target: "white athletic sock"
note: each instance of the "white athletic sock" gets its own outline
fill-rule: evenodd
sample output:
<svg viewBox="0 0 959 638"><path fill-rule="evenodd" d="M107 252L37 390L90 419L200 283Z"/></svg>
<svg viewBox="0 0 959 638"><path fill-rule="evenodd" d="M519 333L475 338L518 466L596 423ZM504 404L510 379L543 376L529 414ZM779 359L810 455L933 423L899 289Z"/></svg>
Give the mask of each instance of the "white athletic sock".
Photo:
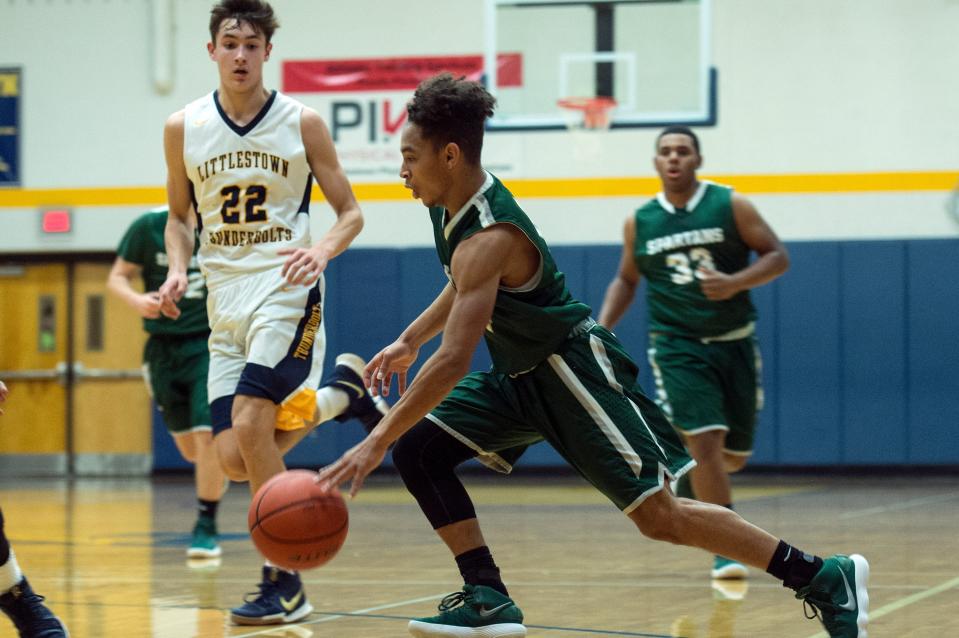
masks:
<svg viewBox="0 0 959 638"><path fill-rule="evenodd" d="M21 581L23 577L22 572L18 564L13 551L11 547L9 558L6 563L0 566L0 592L6 592Z"/></svg>
<svg viewBox="0 0 959 638"><path fill-rule="evenodd" d="M349 398L346 392L337 388L329 387L321 387L316 394L316 403L318 411L318 423L322 423L338 416L344 412L349 406Z"/></svg>

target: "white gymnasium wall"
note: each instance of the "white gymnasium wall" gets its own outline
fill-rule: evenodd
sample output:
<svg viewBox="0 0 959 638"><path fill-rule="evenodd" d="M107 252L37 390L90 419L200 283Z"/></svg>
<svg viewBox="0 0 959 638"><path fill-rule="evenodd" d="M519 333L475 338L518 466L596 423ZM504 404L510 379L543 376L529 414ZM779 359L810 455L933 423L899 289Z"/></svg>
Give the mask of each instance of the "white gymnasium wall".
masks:
<svg viewBox="0 0 959 638"><path fill-rule="evenodd" d="M713 59L719 73L718 125L699 130L705 159L704 174L730 177L890 173L892 182L909 173L959 172L959 53L959 0L714 0ZM167 115L216 85L216 69L205 53L209 3L199 0L4 0L0 6L0 66L22 66L22 192L65 189L64 201L83 188L159 187L163 184L162 127ZM373 0L341 1L275 0L281 25L265 76L268 87L279 87L281 60L481 53L483 44L483 2L479 0L420 0L407 6ZM805 188L744 189L785 240L956 236L957 228L943 212L948 187L910 189L891 182L888 188ZM651 178L654 129L617 130L580 140L565 132L489 134L484 154L488 165L502 166L507 180L628 177ZM51 241L39 235L35 208L0 190L0 252L112 250L130 220L150 203L76 206L76 228L71 237ZM530 197L522 200L542 232L554 243L617 243L623 217L648 195L644 192L622 197ZM432 241L418 203L398 201L363 202L369 221L358 245L375 246L425 245ZM173 90L160 94L153 85L155 45L151 27L153 12L168 9L172 15L171 54ZM312 209L317 232L333 218L320 202ZM356 174L355 183L389 181Z"/></svg>

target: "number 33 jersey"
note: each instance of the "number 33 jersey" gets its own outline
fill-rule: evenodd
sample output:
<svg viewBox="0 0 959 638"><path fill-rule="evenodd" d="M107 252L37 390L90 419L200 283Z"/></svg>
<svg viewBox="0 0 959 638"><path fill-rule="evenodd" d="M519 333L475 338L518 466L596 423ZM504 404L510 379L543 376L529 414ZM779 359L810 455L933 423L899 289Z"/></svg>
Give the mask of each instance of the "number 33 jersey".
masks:
<svg viewBox="0 0 959 638"><path fill-rule="evenodd" d="M310 247L309 207L312 179L300 128L303 104L275 90L257 115L246 125L240 127L227 116L215 91L185 106L184 127L184 160L198 217L199 235L199 262L210 289L239 277L280 268L287 258L277 253L282 248Z"/></svg>
<svg viewBox="0 0 959 638"><path fill-rule="evenodd" d="M635 212L636 235L633 253L638 270L647 280L647 299L650 331L692 338L708 338L742 329L755 319L755 312L748 291L742 291L728 300L710 301L701 290L699 269L704 268L730 274L748 266L750 250L738 233L732 207L732 189L702 180L697 191L685 209L675 209L662 192Z"/></svg>

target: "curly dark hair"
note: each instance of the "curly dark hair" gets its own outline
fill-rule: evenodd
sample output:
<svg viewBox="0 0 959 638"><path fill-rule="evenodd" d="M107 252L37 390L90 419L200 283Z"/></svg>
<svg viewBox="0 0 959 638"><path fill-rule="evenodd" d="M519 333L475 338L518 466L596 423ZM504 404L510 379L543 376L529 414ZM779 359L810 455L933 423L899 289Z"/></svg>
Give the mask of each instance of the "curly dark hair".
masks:
<svg viewBox="0 0 959 638"><path fill-rule="evenodd" d="M466 80L464 76L457 78L449 73L442 73L422 81L417 88L412 99L407 106L409 122L420 127L424 137L432 142L436 148L451 142L459 146L466 160L474 164L480 163L483 140L485 119L493 115L496 100L480 83Z"/></svg>
<svg viewBox="0 0 959 638"><path fill-rule="evenodd" d="M279 25L270 4L261 0L221 0L212 8L209 27L212 43L216 44L216 37L220 27L225 20L235 20L238 25L249 24L257 34L262 34L268 44L271 40L272 36Z"/></svg>

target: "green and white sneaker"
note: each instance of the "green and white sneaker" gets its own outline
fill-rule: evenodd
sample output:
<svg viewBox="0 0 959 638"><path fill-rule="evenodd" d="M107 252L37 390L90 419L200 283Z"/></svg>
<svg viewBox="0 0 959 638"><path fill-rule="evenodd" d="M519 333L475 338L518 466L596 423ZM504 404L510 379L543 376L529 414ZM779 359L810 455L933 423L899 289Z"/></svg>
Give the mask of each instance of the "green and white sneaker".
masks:
<svg viewBox="0 0 959 638"><path fill-rule="evenodd" d="M192 534L191 544L187 551L187 558L212 558L219 557L222 552L217 540L217 532L215 520L204 517L199 517L195 525Z"/></svg>
<svg viewBox="0 0 959 638"><path fill-rule="evenodd" d="M748 575L748 570L746 566L736 561L719 555L715 555L713 568L710 575L714 579L745 579Z"/></svg>
<svg viewBox="0 0 959 638"><path fill-rule="evenodd" d="M850 556L836 555L826 558L822 567L809 584L797 591L796 598L804 600L804 610L807 605L813 608L812 615L805 613L808 619L819 617L831 638L867 638L868 610L869 600L867 590L869 566L865 558L857 553Z"/></svg>
<svg viewBox="0 0 959 638"><path fill-rule="evenodd" d="M438 606L439 615L410 621L408 628L411 634L417 638L524 638L527 634L523 621L523 615L512 599L489 587L466 584L462 591L447 595Z"/></svg>

